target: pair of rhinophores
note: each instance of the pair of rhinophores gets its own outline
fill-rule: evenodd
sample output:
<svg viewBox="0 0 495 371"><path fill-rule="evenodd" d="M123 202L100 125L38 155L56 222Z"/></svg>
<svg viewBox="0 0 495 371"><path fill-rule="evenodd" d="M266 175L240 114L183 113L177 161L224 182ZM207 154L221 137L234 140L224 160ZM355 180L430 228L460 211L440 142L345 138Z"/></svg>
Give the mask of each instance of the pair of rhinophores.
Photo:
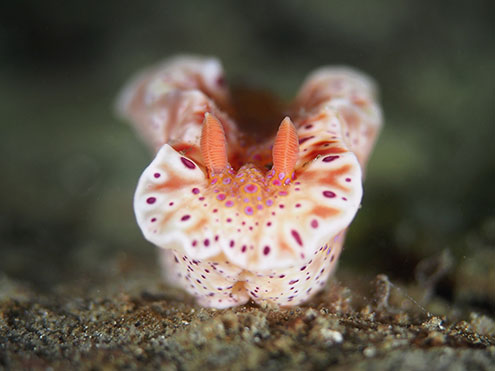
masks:
<svg viewBox="0 0 495 371"><path fill-rule="evenodd" d="M156 155L139 180L134 200L136 218L145 238L159 247L167 281L186 290L203 306L221 308L239 305L250 301L275 303L282 306L291 306L305 302L322 288L337 264L347 228L359 208L362 196L363 171L383 120L372 81L361 73L348 68L324 67L310 74L292 103L286 107L285 115L274 138L250 145L249 138L239 130L234 119L235 114L220 62L213 58L184 56L170 59L157 67L146 70L127 85L119 101L119 112L130 120Z"/></svg>

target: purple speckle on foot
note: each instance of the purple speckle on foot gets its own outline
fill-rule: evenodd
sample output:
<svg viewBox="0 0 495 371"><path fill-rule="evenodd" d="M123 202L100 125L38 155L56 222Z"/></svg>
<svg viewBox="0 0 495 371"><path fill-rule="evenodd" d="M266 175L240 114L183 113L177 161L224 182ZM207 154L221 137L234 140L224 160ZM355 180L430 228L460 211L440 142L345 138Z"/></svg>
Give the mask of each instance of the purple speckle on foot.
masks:
<svg viewBox="0 0 495 371"><path fill-rule="evenodd" d="M182 215L181 221L188 221L186 220L190 219L190 215L184 215L183 217Z"/></svg>
<svg viewBox="0 0 495 371"><path fill-rule="evenodd" d="M154 173L154 178L158 178L162 175L160 173Z"/></svg>
<svg viewBox="0 0 495 371"><path fill-rule="evenodd" d="M268 255L270 252L270 248L269 246L265 246L263 250L263 254L266 255Z"/></svg>
<svg viewBox="0 0 495 371"><path fill-rule="evenodd" d="M150 204L154 204L156 201L156 197L148 197L146 200L147 203Z"/></svg>
<svg viewBox="0 0 495 371"><path fill-rule="evenodd" d="M303 243L301 238L299 234L296 230L292 230L291 233L293 237L300 246L303 246Z"/></svg>

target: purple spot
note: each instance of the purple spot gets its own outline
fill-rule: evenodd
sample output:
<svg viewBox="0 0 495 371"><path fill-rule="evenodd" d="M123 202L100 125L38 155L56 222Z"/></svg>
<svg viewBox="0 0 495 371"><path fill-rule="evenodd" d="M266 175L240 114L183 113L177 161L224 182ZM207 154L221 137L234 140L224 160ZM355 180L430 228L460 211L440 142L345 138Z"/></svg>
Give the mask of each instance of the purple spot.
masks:
<svg viewBox="0 0 495 371"><path fill-rule="evenodd" d="M217 234L214 239L216 241L218 241L219 237Z"/></svg>
<svg viewBox="0 0 495 371"><path fill-rule="evenodd" d="M233 248L235 244L234 240L231 240L229 244L230 247Z"/></svg>
<svg viewBox="0 0 495 371"><path fill-rule="evenodd" d="M150 204L154 204L156 202L156 198L154 197L148 197L146 200L147 203Z"/></svg>
<svg viewBox="0 0 495 371"><path fill-rule="evenodd" d="M351 182L351 178L345 178L346 183L347 182Z"/></svg>
<svg viewBox="0 0 495 371"><path fill-rule="evenodd" d="M266 205L269 206L273 205L273 200L269 199L267 200L266 201Z"/></svg>
<svg viewBox="0 0 495 371"><path fill-rule="evenodd" d="M324 194L322 195L328 198L333 198L337 195L332 191L328 191L329 190L321 192Z"/></svg>
<svg viewBox="0 0 495 371"><path fill-rule="evenodd" d="M285 191L284 191L280 191L279 194L281 196L285 196L289 193Z"/></svg>
<svg viewBox="0 0 495 371"><path fill-rule="evenodd" d="M193 188L192 191L193 194L199 194L200 192L201 191L197 188Z"/></svg>
<svg viewBox="0 0 495 371"><path fill-rule="evenodd" d="M227 218L226 221L228 223L232 222L232 219L231 218Z"/></svg>
<svg viewBox="0 0 495 371"><path fill-rule="evenodd" d="M257 207L258 210L262 210L263 208L264 207L260 204L258 204Z"/></svg>
<svg viewBox="0 0 495 371"><path fill-rule="evenodd" d="M327 156L321 161L325 162L329 162L333 161L338 158L340 157L337 155L329 155L331 156Z"/></svg>
<svg viewBox="0 0 495 371"><path fill-rule="evenodd" d="M281 182L277 179L276 178L273 182L273 186L274 185L278 186L281 185Z"/></svg>
<svg viewBox="0 0 495 371"><path fill-rule="evenodd" d="M306 268L306 266L302 266L300 269L300 271L304 271ZM308 271L308 273L309 273L309 272Z"/></svg>
<svg viewBox="0 0 495 371"><path fill-rule="evenodd" d="M192 241L192 245L194 248L197 244L197 241L195 240Z"/></svg>
<svg viewBox="0 0 495 371"><path fill-rule="evenodd" d="M170 202L169 205L169 206L173 206L174 204L174 202Z"/></svg>
<svg viewBox="0 0 495 371"><path fill-rule="evenodd" d="M182 215L181 221L188 221L186 220L190 219L190 215L184 215L183 217Z"/></svg>
<svg viewBox="0 0 495 371"><path fill-rule="evenodd" d="M314 136L310 136L308 137L302 138L299 140L299 144L302 144L307 141L314 138Z"/></svg>
<svg viewBox="0 0 495 371"><path fill-rule="evenodd" d="M265 246L263 250L263 254L266 255L268 255L270 252L270 248L269 246Z"/></svg>
<svg viewBox="0 0 495 371"><path fill-rule="evenodd" d="M181 156L181 160L184 166L190 169L195 169L196 167L196 166L193 162L186 158L182 157Z"/></svg>
<svg viewBox="0 0 495 371"><path fill-rule="evenodd" d="M246 252L247 248L246 244L245 246L244 244L241 249L241 252L244 253Z"/></svg>
<svg viewBox="0 0 495 371"><path fill-rule="evenodd" d="M214 210L211 212L216 213L218 212L218 209L212 209Z"/></svg>
<svg viewBox="0 0 495 371"><path fill-rule="evenodd" d="M151 222L156 222L157 219L154 217L151 219Z"/></svg>
<svg viewBox="0 0 495 371"><path fill-rule="evenodd" d="M248 193L255 193L258 189L258 187L256 185L252 184L248 184L244 186L244 191Z"/></svg>
<svg viewBox="0 0 495 371"><path fill-rule="evenodd" d="M226 207L232 207L234 204L235 203L231 200L228 200L225 204Z"/></svg>
<svg viewBox="0 0 495 371"><path fill-rule="evenodd" d="M343 202L344 201L347 201L347 198L346 197L342 197Z"/></svg>
<svg viewBox="0 0 495 371"><path fill-rule="evenodd" d="M296 208L300 208L301 206L300 202L299 204L298 202L295 206Z"/></svg>
<svg viewBox="0 0 495 371"><path fill-rule="evenodd" d="M300 246L303 246L303 243L301 238L299 234L296 230L291 230L291 233L293 237Z"/></svg>
<svg viewBox="0 0 495 371"><path fill-rule="evenodd" d="M279 207L281 209L283 209L285 206L282 204L280 204Z"/></svg>
<svg viewBox="0 0 495 371"><path fill-rule="evenodd" d="M244 212L248 215L252 215L253 213L253 208L249 206L247 206L244 211L246 211Z"/></svg>
<svg viewBox="0 0 495 371"><path fill-rule="evenodd" d="M223 76L221 75L217 78L216 82L218 86L224 86L225 84L225 80Z"/></svg>
<svg viewBox="0 0 495 371"><path fill-rule="evenodd" d="M210 243L209 239L205 239L204 242L203 241L205 247L207 247L211 244Z"/></svg>
<svg viewBox="0 0 495 371"><path fill-rule="evenodd" d="M271 222L267 222L266 226L267 225L269 227L273 224Z"/></svg>
<svg viewBox="0 0 495 371"><path fill-rule="evenodd" d="M281 279L285 277L285 275L283 274L278 277L281 278Z"/></svg>
<svg viewBox="0 0 495 371"><path fill-rule="evenodd" d="M315 219L314 218L311 222L311 227L313 228L317 228L318 226L318 221Z"/></svg>
<svg viewBox="0 0 495 371"><path fill-rule="evenodd" d="M297 279L295 280L291 280L289 283L289 285L292 285L300 281Z"/></svg>
<svg viewBox="0 0 495 371"><path fill-rule="evenodd" d="M222 194L218 194L216 198L217 198L217 200L221 201L225 200L226 196L224 193L220 193Z"/></svg>
<svg viewBox="0 0 495 371"><path fill-rule="evenodd" d="M160 173L154 173L154 178L158 178L162 175Z"/></svg>
<svg viewBox="0 0 495 371"><path fill-rule="evenodd" d="M307 125L306 124L305 129L310 129L314 126L311 124Z"/></svg>

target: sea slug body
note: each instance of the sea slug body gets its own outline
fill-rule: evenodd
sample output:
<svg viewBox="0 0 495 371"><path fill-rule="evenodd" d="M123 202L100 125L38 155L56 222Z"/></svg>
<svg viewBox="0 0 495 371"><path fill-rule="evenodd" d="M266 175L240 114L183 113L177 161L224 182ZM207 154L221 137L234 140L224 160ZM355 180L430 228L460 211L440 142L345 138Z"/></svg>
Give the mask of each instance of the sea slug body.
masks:
<svg viewBox="0 0 495 371"><path fill-rule="evenodd" d="M309 76L283 118L275 137L251 145L235 123L235 113L220 64L216 59L186 56L174 58L137 76L124 90L119 100L119 113L130 120L156 155L139 180L134 200L136 218L145 238L161 249L161 257L167 281L182 288L194 296L202 306L221 308L239 305L251 300L259 303L265 301L287 306L303 303L322 288L337 264L347 230L361 203L363 170L382 124L381 111L375 100L375 89L371 80L362 74L347 68L321 68Z"/></svg>

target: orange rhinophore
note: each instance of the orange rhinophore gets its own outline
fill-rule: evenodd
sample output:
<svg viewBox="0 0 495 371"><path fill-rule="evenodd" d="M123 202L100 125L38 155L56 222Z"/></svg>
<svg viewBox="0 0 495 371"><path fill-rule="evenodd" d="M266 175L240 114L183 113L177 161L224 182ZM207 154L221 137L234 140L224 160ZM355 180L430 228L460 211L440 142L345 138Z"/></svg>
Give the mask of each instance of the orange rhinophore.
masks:
<svg viewBox="0 0 495 371"><path fill-rule="evenodd" d="M282 122L275 138L272 152L273 158L274 177L277 178L283 183L287 184L292 177L298 157L299 151L298 136L295 128L289 117L286 117Z"/></svg>
<svg viewBox="0 0 495 371"><path fill-rule="evenodd" d="M227 169L228 163L225 134L221 122L213 115L206 112L204 119L200 143L201 154L206 167L212 175L221 173Z"/></svg>
<svg viewBox="0 0 495 371"><path fill-rule="evenodd" d="M259 140L241 133L230 114L239 116L224 80L221 65L215 58L188 57L174 58L141 74L128 85L119 101L119 112L132 121L136 129L155 152L155 158L141 175L134 197L134 208L138 224L147 240L159 247L162 263L168 283L181 287L195 297L202 306L222 308L243 304L250 300L288 306L300 304L322 289L335 268L342 249L345 233L361 204L363 173L382 121L373 82L362 74L351 69L326 67L313 72L305 82L291 105L283 108L290 117L283 119L276 136Z"/></svg>

